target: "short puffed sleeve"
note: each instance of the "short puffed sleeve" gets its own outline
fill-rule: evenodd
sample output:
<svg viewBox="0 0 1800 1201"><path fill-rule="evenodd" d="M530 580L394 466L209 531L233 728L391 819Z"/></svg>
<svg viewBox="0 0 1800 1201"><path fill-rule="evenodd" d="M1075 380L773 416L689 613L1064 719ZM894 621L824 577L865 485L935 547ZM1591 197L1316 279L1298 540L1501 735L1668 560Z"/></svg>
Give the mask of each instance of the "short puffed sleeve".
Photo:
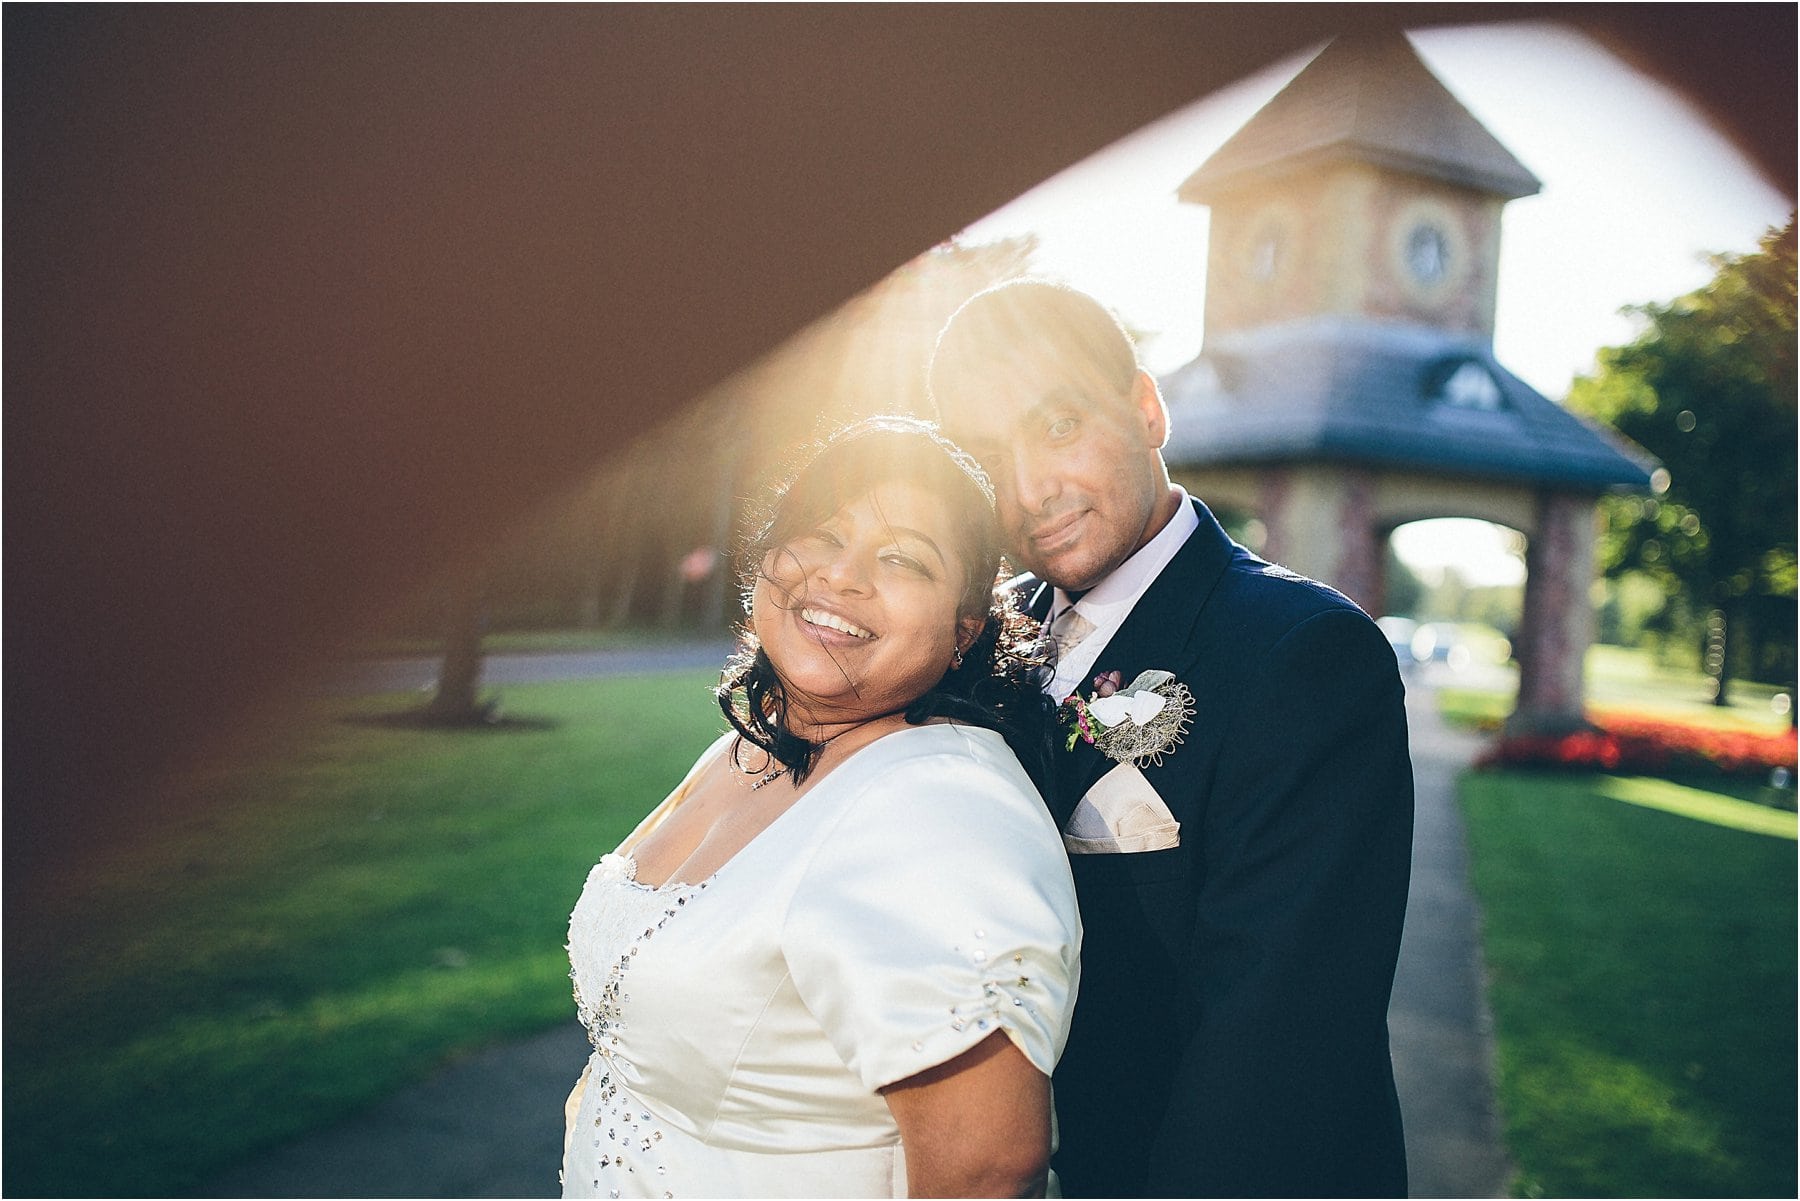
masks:
<svg viewBox="0 0 1800 1201"><path fill-rule="evenodd" d="M1070 869L1053 821L1014 757L991 731L940 725L915 732L932 735L859 781L795 887L783 929L782 947L796 990L846 1064L873 1091L953 1058L1001 1029L1048 1076L1066 1042L1078 979L1080 926Z"/></svg>

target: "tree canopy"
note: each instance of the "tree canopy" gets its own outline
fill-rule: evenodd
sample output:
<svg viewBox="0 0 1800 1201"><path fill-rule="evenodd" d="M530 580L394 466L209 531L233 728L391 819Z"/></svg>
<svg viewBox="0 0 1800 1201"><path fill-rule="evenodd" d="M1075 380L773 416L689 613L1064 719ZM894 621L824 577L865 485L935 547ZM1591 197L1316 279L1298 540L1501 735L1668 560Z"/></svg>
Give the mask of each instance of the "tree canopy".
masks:
<svg viewBox="0 0 1800 1201"><path fill-rule="evenodd" d="M1646 324L1633 342L1600 351L1598 373L1574 382L1569 406L1606 421L1662 460L1654 498L1614 498L1605 505L1607 526L1599 552L1608 576L1640 571L1660 583L1671 600L1669 625L1680 625L1679 612L1708 631L1707 666L1717 682L1720 704L1734 669L1789 682L1793 672L1793 621L1796 578L1796 236L1792 217L1784 228L1767 232L1754 254L1714 256L1715 276L1706 286L1666 303L1632 306Z"/></svg>

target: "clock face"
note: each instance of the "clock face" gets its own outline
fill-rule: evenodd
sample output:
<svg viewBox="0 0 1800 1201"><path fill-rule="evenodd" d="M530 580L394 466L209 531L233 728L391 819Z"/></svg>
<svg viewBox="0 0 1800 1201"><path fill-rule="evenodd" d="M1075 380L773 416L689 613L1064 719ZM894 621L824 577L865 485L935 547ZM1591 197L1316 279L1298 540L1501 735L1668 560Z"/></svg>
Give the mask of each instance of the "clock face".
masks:
<svg viewBox="0 0 1800 1201"><path fill-rule="evenodd" d="M1442 229L1432 222L1424 221L1413 226L1406 238L1405 261L1408 269L1416 280L1423 284L1434 285L1443 281L1450 272L1450 251L1447 239Z"/></svg>
<svg viewBox="0 0 1800 1201"><path fill-rule="evenodd" d="M1268 230L1259 235L1252 245L1248 266L1248 272L1251 278L1261 282L1267 282L1275 276L1278 267L1281 247L1279 234L1273 230Z"/></svg>
<svg viewBox="0 0 1800 1201"><path fill-rule="evenodd" d="M1249 224L1247 235L1241 245L1241 269L1248 280L1257 284L1270 284L1288 272L1296 258L1301 217L1289 206L1280 202L1264 207Z"/></svg>
<svg viewBox="0 0 1800 1201"><path fill-rule="evenodd" d="M1388 272L1411 304L1434 306L1445 304L1469 278L1475 265L1463 219L1453 206L1434 196L1418 196L1401 206L1392 219L1386 238Z"/></svg>

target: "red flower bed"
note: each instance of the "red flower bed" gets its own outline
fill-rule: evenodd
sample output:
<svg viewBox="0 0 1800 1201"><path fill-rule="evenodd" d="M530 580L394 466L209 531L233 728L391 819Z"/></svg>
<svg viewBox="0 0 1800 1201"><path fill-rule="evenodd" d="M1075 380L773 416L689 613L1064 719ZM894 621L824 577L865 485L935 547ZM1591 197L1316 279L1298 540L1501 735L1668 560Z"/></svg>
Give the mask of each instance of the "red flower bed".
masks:
<svg viewBox="0 0 1800 1201"><path fill-rule="evenodd" d="M1792 731L1770 734L1716 729L1630 715L1609 715L1598 720L1596 730L1576 732L1561 737L1519 736L1500 739L1477 762L1483 767L1532 767L1664 776L1668 775L1711 774L1761 779L1776 767L1796 768L1796 737Z"/></svg>

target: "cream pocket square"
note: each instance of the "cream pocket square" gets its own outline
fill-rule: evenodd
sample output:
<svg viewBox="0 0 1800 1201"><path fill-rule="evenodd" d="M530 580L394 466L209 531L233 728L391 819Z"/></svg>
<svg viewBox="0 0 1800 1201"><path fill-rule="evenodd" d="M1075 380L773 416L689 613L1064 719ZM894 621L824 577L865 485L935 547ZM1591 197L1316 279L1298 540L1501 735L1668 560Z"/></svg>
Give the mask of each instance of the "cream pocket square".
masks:
<svg viewBox="0 0 1800 1201"><path fill-rule="evenodd" d="M1064 844L1071 854L1131 853L1167 849L1179 846L1179 823L1138 768L1128 763L1119 763L1103 777L1081 798L1064 831Z"/></svg>

